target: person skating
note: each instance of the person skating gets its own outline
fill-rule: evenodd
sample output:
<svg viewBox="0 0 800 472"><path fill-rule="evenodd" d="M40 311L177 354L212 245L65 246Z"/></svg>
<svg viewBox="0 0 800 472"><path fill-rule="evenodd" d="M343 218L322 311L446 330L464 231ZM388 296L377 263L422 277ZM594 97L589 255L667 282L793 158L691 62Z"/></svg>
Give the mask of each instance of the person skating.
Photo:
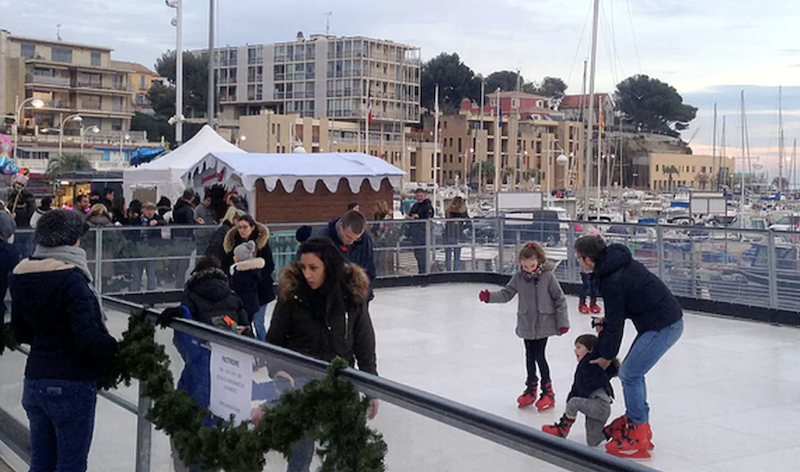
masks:
<svg viewBox="0 0 800 472"><path fill-rule="evenodd" d="M367 224L365 216L357 210L349 210L342 217L329 222L328 226L323 226L314 232L314 236L330 239L336 247L338 247L347 261L355 264L364 269L370 280L370 301L373 297L372 287L376 278L376 271L373 252L373 240L367 231Z"/></svg>
<svg viewBox="0 0 800 472"><path fill-rule="evenodd" d="M529 242L522 248L519 255L520 269L511 279L506 287L496 292L485 290L480 293L479 299L486 303L508 303L519 293L516 335L524 340L527 372L526 387L517 400L518 406L524 408L534 404L540 412L555 407L555 401L549 367L545 354L547 341L550 336L562 335L569 331L569 323L566 298L553 272L554 267L548 263L543 247L534 242ZM536 396L539 380L536 371L538 367L541 378L541 397L536 401Z"/></svg>
<svg viewBox="0 0 800 472"><path fill-rule="evenodd" d="M594 314L599 314L602 310L597 304L597 299L599 296L599 292L596 284L589 273L582 269L580 271L582 283L580 296L579 309L580 313L585 314L593 313ZM588 235L601 237L600 231L596 228L593 227L588 230ZM588 306L586 302L588 297L590 301Z"/></svg>
<svg viewBox="0 0 800 472"><path fill-rule="evenodd" d="M575 373L573 385L568 397L565 412L557 424L543 426L542 430L547 433L564 438L568 436L570 430L576 419L578 413L583 413L586 417L585 423L587 444L591 447L597 446L606 439L603 432L606 423L611 413L611 404L614 397L613 389L610 383L610 379L617 375L619 363L616 359L608 369L604 370L599 366L590 362L598 357L594 349L598 340L595 335L585 334L578 337L575 342L575 353L578 363Z"/></svg>
<svg viewBox="0 0 800 472"><path fill-rule="evenodd" d="M644 266L633 258L629 249L621 244L607 245L599 236L585 236L576 241L574 247L577 259L583 270L592 274L604 301L605 317L600 320L597 358L590 362L605 369L609 367L619 351L626 319L631 319L638 333L619 370L627 413L613 422L603 431L613 440L606 445L606 451L616 456L644 458L650 457L649 451L652 447L652 430L649 423L649 408L646 389L645 376L682 335L684 326L681 306L665 284Z"/></svg>

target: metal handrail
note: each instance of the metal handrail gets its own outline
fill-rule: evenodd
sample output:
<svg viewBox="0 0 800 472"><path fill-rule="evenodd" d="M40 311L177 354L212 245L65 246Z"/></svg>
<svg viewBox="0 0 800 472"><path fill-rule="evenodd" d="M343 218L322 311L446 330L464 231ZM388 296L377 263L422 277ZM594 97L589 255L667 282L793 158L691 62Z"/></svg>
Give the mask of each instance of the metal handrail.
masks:
<svg viewBox="0 0 800 472"><path fill-rule="evenodd" d="M346 367L338 374L349 381L361 392L434 420L565 469L573 471L628 472L647 472L656 470L640 464L605 454L574 442L563 440L512 421L397 382ZM170 322L171 329L259 357L270 357L289 364L304 374L317 378L326 375L329 364L286 349L241 336L193 321L176 319ZM103 297L104 304L115 310L129 313L142 308L138 305L111 297ZM159 314L157 310L148 309L148 319L153 322Z"/></svg>

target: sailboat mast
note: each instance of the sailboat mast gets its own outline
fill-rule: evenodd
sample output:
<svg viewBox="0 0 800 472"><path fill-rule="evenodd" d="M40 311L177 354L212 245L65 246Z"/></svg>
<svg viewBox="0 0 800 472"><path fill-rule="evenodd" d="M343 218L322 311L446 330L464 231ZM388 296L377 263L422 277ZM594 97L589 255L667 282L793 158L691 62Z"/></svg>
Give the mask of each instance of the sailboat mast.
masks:
<svg viewBox="0 0 800 472"><path fill-rule="evenodd" d="M796 162L797 154L797 141L796 137L793 141L792 167L793 176L792 177L792 182L795 189L797 188L797 160Z"/></svg>
<svg viewBox="0 0 800 472"><path fill-rule="evenodd" d="M713 126L712 149L712 167L711 172L713 181L716 182L715 185L718 190L719 187L718 177L720 174L719 170L717 167L716 162L717 140L717 105L715 101L714 105L713 118ZM716 174L714 174L714 169L717 169Z"/></svg>
<svg viewBox="0 0 800 472"><path fill-rule="evenodd" d="M742 166L740 170L741 178L741 210L743 210L745 206L745 173L744 171L746 155L746 148L745 129L746 125L745 100L745 93L743 89L741 92L741 148Z"/></svg>
<svg viewBox="0 0 800 472"><path fill-rule="evenodd" d="M783 126L782 111L782 87L779 85L778 108L779 132L779 165L778 192L781 193L783 184L783 164L784 142Z"/></svg>
<svg viewBox="0 0 800 472"><path fill-rule="evenodd" d="M720 158L719 169L720 181L723 175L722 170L725 165L725 161L727 152L726 145L726 117L724 114L722 117L722 122L721 141L720 145L721 149ZM727 177L725 180L727 184Z"/></svg>
<svg viewBox="0 0 800 472"><path fill-rule="evenodd" d="M590 60L589 93L589 105L587 125L587 134L585 142L584 197L584 205L583 212L584 220L589 221L589 194L591 175L592 142L594 122L594 103L595 89L596 67L597 44L599 17L599 0L594 0L593 15L592 42Z"/></svg>

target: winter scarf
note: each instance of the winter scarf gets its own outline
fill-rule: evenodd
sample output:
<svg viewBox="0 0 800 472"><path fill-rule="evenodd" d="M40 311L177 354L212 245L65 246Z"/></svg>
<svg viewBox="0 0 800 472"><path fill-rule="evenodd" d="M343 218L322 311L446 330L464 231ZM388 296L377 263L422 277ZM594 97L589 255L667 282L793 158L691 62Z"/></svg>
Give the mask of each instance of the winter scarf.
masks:
<svg viewBox="0 0 800 472"><path fill-rule="evenodd" d="M93 276L89 270L85 251L81 248L72 246L61 246L50 248L37 245L34 252L33 257L39 259L54 259L72 265L79 270L86 280L89 288L96 298L101 312L104 323L107 319L103 310L100 296L95 287Z"/></svg>

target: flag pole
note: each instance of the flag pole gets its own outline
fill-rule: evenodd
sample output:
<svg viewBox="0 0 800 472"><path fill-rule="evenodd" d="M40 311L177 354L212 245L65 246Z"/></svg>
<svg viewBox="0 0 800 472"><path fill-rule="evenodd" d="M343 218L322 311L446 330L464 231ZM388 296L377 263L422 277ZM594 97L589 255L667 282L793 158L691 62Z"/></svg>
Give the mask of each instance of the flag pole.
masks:
<svg viewBox="0 0 800 472"><path fill-rule="evenodd" d="M437 83L435 90L434 117L434 163L433 161L434 179L433 204L435 210L437 207L437 202L439 178L439 171L438 167L439 161L439 86Z"/></svg>
<svg viewBox="0 0 800 472"><path fill-rule="evenodd" d="M370 128L371 106L371 85L368 79L367 81L367 111L365 121L365 154L369 154L369 134Z"/></svg>

